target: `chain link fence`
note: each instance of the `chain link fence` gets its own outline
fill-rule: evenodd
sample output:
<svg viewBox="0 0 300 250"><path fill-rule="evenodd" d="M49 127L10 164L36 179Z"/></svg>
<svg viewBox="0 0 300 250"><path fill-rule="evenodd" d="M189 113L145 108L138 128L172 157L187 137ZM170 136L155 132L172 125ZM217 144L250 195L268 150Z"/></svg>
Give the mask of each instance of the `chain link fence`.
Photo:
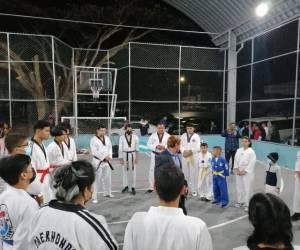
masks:
<svg viewBox="0 0 300 250"><path fill-rule="evenodd" d="M237 56L237 75L236 118L241 128L246 128L253 136L252 127L255 122L258 125L262 135L266 132L265 139L274 142L300 146L300 128L299 87L299 29L299 20L297 19L272 30L256 36L246 41L239 43L236 48L239 52ZM250 123L250 129L247 127ZM262 127L266 125L266 129Z"/></svg>
<svg viewBox="0 0 300 250"><path fill-rule="evenodd" d="M0 120L7 120L15 130L31 133L33 123L38 119L48 119L54 123L59 121L62 116L74 117L74 65L97 67L117 68L116 88L117 100L115 116L121 117L125 116L134 123L145 117L153 126L162 119L167 123L169 131L173 133L182 133L185 122L192 121L200 133L210 133L210 124L212 120L218 128L213 131L217 133L226 128L227 100L227 75L229 70L236 70L236 120L241 127L245 124L260 123L270 123L270 132L280 134L272 141L300 145L300 91L298 86L299 78L299 20L293 20L286 24L237 44L237 69L227 69L226 62L229 48L218 48L157 44L131 42L109 50L73 48L53 36L9 33L0 33ZM104 103L95 103L88 96L78 100L78 116L107 116L107 110Z"/></svg>

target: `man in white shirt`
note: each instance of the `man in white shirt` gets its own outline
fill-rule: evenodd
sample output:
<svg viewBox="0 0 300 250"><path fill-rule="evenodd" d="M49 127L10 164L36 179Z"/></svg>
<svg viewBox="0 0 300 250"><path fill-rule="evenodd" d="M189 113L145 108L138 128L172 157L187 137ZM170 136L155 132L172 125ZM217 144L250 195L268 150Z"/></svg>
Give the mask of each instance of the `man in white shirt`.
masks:
<svg viewBox="0 0 300 250"><path fill-rule="evenodd" d="M183 158L182 162L183 172L190 188L192 195L193 196L197 196L198 168L199 157L200 145L200 138L198 134L194 133L194 127L191 123L187 123L186 126L186 133L184 133L181 137L181 146L180 150L182 154Z"/></svg>
<svg viewBox="0 0 300 250"><path fill-rule="evenodd" d="M0 194L0 235L1 245L4 250L10 249L14 249L15 241L19 239L19 237L26 233L26 228L28 225L34 214L39 208L38 204L26 191L30 183L32 183L36 176L35 170L31 167L31 160L29 156L22 154L6 157L0 160L0 177L8 184L6 189Z"/></svg>
<svg viewBox="0 0 300 250"><path fill-rule="evenodd" d="M47 150L46 150L49 160L50 165L54 167L53 168L68 164L71 162L69 156L68 149L65 143L64 143L66 135L66 131L64 127L60 126L56 126L51 129L51 136L55 139L47 146Z"/></svg>
<svg viewBox="0 0 300 250"><path fill-rule="evenodd" d="M154 180L155 157L165 150L167 147L167 142L170 135L166 132L165 133L165 128L164 124L160 123L157 126L157 132L152 134L149 138L147 144L148 148L152 151L151 154L150 166L149 171L149 188L146 193L151 193L153 192Z"/></svg>
<svg viewBox="0 0 300 250"><path fill-rule="evenodd" d="M34 135L30 142L31 152L31 161L32 167L36 170L37 174L36 182L34 180L34 185L30 185L28 191L30 193L34 193L32 192L36 191L31 189L38 189L38 187L42 189L43 198L45 203L49 202L53 197L53 193L50 187L49 177L50 169L50 164L48 155L43 142L44 141L49 138L50 134L50 124L48 121L38 120L34 126Z"/></svg>
<svg viewBox="0 0 300 250"><path fill-rule="evenodd" d="M96 135L91 139L90 143L90 147L93 158L92 163L96 172L96 177L94 185L93 199L93 203L98 203L97 194L99 182L101 180L103 185L104 195L106 197L112 198L114 197L111 192L111 175L112 167L110 163L112 159L112 144L110 138L106 134L106 127L102 124L100 124L96 131Z"/></svg>
<svg viewBox="0 0 300 250"><path fill-rule="evenodd" d="M71 127L69 123L62 123L61 125L65 128L66 134L65 140L64 142L66 145L68 149L68 156L70 161L77 161L77 155L76 144L73 138L71 137L70 136Z"/></svg>
<svg viewBox="0 0 300 250"><path fill-rule="evenodd" d="M160 200L160 207L151 207L148 212L138 212L133 215L126 228L123 249L126 250L180 250L184 249L193 250L212 250L212 241L205 223L199 218L189 216L185 216L181 208L178 208L180 196L184 194L186 190L184 183L184 176L181 170L173 164L167 163L155 168L155 182L154 186Z"/></svg>
<svg viewBox="0 0 300 250"><path fill-rule="evenodd" d="M24 134L18 133L10 133L6 136L5 141L5 147L7 148L9 155L11 155L24 154L30 156L32 148L29 144L28 138L29 137ZM41 185L38 179L36 178L34 182L30 184L27 191L38 203L39 205L43 204L43 197Z"/></svg>
<svg viewBox="0 0 300 250"><path fill-rule="evenodd" d="M123 187L122 193L128 192L131 187L131 191L132 195L135 195L136 193L135 189L136 185L136 169L138 162L139 140L137 135L133 134L131 124L127 123L124 128L125 130L125 134L120 137L119 142L119 158L121 158L120 162L123 167L123 183L124 189ZM130 182L128 181L131 180Z"/></svg>

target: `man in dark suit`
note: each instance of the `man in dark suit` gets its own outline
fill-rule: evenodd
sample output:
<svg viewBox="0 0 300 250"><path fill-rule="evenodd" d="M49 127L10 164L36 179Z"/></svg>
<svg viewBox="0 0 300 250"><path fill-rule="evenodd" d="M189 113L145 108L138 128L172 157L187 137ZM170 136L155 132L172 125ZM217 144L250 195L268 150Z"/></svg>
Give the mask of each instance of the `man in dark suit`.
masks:
<svg viewBox="0 0 300 250"><path fill-rule="evenodd" d="M169 163L181 169L182 169L182 164L178 152L179 154L180 148L180 138L179 138L175 136L171 136L168 138L167 145L167 149L160 154L156 156L155 161L155 168L158 168L166 163ZM185 207L185 203L186 195L182 195L179 202L179 206L183 211L185 215L187 215L187 211ZM188 185L186 180L184 180L184 184L187 188Z"/></svg>

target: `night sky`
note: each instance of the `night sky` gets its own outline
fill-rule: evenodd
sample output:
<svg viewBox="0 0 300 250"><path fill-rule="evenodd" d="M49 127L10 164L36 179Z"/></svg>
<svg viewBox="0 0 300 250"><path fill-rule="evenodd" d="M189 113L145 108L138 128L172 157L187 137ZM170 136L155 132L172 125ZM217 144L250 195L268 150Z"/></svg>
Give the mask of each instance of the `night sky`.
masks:
<svg viewBox="0 0 300 250"><path fill-rule="evenodd" d="M109 0L97 0L88 0L84 1L80 0L70 1L71 0L60 1L56 0L52 1L46 0L41 1L31 0L25 0L21 1L15 0L8 1L0 0L0 13L9 13L57 18L118 24L133 25L165 28L204 31L186 16L171 6L162 1L154 0ZM97 32L100 29L104 30L108 28L101 26L52 21L44 21L14 17L0 16L0 30L3 31L50 34L54 35L73 46L84 46ZM172 44L180 44L202 46L213 46L208 35L198 35L189 33L185 33L158 31L152 31L138 41L154 42ZM118 43L131 29L124 28L110 39L107 43L103 44L103 48L109 48ZM146 30L139 30L135 32L143 32Z"/></svg>

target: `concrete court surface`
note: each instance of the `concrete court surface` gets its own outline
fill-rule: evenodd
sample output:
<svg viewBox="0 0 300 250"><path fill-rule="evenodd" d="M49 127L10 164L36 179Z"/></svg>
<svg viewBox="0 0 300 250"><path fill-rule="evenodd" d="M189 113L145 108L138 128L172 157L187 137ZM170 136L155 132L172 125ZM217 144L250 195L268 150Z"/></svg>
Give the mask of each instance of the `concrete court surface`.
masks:
<svg viewBox="0 0 300 250"><path fill-rule="evenodd" d="M88 203L88 208L93 212L104 215L109 225L110 230L122 247L124 234L127 222L136 211L147 211L149 207L158 205L158 200L155 193L149 194L144 194L148 186L148 173L150 158L148 153L141 153L139 157L139 162L137 170L137 193L135 197L128 193L121 195L122 183L122 169L117 160L112 161L115 168L112 174L112 181L115 198L110 199L102 197L101 191L98 195L99 204ZM229 207L223 209L213 204L200 201L199 197L189 197L187 201L187 207L189 215L198 217L205 221L210 231L212 237L214 250L219 250L230 249L245 244L247 237L251 232L251 225L249 224L247 215L243 210L234 207L236 197L234 176L230 176L228 180L230 203ZM284 181L284 188L281 196L291 209L294 190L294 181L293 170L282 169L282 174ZM255 192L259 192L264 190L264 175L265 177L264 167L261 162L257 162L256 168L255 187ZM294 223L294 244L300 244L300 223Z"/></svg>

